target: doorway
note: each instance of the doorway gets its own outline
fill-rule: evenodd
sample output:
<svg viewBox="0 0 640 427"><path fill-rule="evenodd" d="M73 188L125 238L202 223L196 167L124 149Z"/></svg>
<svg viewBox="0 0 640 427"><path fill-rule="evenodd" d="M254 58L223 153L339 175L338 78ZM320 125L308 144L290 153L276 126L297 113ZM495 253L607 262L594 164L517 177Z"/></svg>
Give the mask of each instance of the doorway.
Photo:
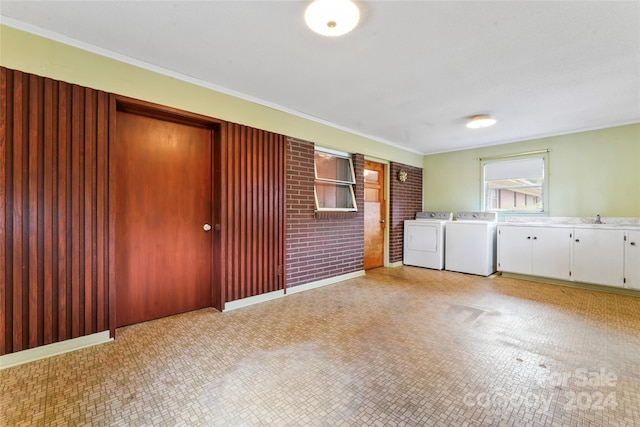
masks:
<svg viewBox="0 0 640 427"><path fill-rule="evenodd" d="M365 191L364 222L364 269L366 270L383 266L384 264L384 235L386 223L386 209L384 189L384 164L370 161L365 161L364 170L364 187Z"/></svg>
<svg viewBox="0 0 640 427"><path fill-rule="evenodd" d="M111 189L114 193L115 206L114 263L116 299L116 326L122 326L211 306L212 298L212 234L210 225L212 221L212 147L215 129L211 126L147 114L124 111L116 111L116 136L111 146L112 178Z"/></svg>

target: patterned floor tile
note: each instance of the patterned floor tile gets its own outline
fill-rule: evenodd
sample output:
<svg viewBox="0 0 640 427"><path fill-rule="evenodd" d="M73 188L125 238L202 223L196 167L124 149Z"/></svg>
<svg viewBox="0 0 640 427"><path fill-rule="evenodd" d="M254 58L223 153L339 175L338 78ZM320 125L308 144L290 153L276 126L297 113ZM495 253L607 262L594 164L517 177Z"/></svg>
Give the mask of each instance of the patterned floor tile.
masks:
<svg viewBox="0 0 640 427"><path fill-rule="evenodd" d="M370 270L366 276L222 314L210 308L118 329L114 342L0 371L0 425L227 426L566 426L640 426L640 298L497 277L489 278L409 267Z"/></svg>

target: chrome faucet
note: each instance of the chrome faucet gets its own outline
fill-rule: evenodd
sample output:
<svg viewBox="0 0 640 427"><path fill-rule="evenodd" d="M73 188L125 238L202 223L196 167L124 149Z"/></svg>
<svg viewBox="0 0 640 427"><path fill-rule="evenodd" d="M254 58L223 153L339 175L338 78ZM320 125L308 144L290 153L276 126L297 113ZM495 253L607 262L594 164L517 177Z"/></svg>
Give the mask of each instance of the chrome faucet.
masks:
<svg viewBox="0 0 640 427"><path fill-rule="evenodd" d="M599 214L597 214L595 220L595 224L602 224L601 217Z"/></svg>

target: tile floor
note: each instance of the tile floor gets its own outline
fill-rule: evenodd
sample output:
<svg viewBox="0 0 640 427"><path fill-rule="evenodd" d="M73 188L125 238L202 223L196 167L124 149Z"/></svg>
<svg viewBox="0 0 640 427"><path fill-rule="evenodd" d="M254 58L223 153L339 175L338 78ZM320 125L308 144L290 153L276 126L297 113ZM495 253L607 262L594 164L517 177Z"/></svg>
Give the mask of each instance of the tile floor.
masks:
<svg viewBox="0 0 640 427"><path fill-rule="evenodd" d="M408 267L371 270L366 276L223 314L206 309L119 329L114 342L0 371L0 425L97 425L318 426L484 426L640 426L640 298L502 278L488 278Z"/></svg>

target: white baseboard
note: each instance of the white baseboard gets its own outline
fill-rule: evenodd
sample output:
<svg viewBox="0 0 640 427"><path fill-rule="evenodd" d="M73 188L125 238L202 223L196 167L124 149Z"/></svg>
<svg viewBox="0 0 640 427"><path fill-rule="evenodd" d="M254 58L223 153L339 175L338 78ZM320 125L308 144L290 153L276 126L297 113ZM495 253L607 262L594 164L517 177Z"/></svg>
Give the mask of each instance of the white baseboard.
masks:
<svg viewBox="0 0 640 427"><path fill-rule="evenodd" d="M105 343L113 340L110 336L109 330L97 333L46 345L0 356L0 370L11 367L65 353L96 345Z"/></svg>
<svg viewBox="0 0 640 427"><path fill-rule="evenodd" d="M325 286L346 280L355 278L360 277L366 275L364 270L353 272L342 275L320 280L302 285L295 286L287 289L287 295L305 291Z"/></svg>
<svg viewBox="0 0 640 427"><path fill-rule="evenodd" d="M392 267L392 268L404 266L403 261L399 261L397 262L391 263L386 266L387 267Z"/></svg>
<svg viewBox="0 0 640 427"><path fill-rule="evenodd" d="M108 331L98 333L67 340L61 342L55 343L0 356L0 370L45 358L108 342L113 340ZM288 288L285 296L284 290L275 291L226 303L223 311L226 312L275 299L289 295L325 286L365 275L365 270L358 271L313 282Z"/></svg>
<svg viewBox="0 0 640 427"><path fill-rule="evenodd" d="M225 303L223 312L226 312L237 309L279 298L284 296L284 290L278 290L267 293L245 298Z"/></svg>
<svg viewBox="0 0 640 427"><path fill-rule="evenodd" d="M245 307L264 302L283 297L289 295L321 287L365 275L364 269L360 271L354 272L317 281L292 287L287 289L285 294L283 290L280 290L241 299L226 303L223 312L226 312Z"/></svg>

